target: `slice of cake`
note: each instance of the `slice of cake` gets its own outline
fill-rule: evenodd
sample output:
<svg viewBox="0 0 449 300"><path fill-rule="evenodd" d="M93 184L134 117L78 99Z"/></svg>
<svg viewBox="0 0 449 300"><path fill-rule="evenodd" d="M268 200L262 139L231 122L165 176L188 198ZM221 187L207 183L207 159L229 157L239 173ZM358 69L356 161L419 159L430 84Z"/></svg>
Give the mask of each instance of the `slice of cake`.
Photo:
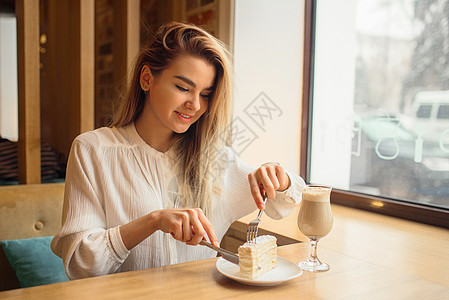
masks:
<svg viewBox="0 0 449 300"><path fill-rule="evenodd" d="M247 242L238 248L239 259L240 273L242 277L253 279L257 278L277 266L277 250L276 237L267 235L257 237L256 243L251 242Z"/></svg>

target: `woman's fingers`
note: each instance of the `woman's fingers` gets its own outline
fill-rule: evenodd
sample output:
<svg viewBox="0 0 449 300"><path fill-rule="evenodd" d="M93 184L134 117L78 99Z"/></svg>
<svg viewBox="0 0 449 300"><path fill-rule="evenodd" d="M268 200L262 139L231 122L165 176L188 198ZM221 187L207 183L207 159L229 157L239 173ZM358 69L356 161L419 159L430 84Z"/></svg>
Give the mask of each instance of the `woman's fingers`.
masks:
<svg viewBox="0 0 449 300"><path fill-rule="evenodd" d="M172 237L176 239L176 240L183 241L185 233L184 230L183 219L182 215L175 212L173 212L169 210L161 210L160 213L161 217L160 218L159 225L160 223L159 229L164 232L169 233L173 236Z"/></svg>
<svg viewBox="0 0 449 300"><path fill-rule="evenodd" d="M190 219L190 227L192 234L190 238L191 239L186 240L185 242L190 245L195 245L199 243L202 239L206 232L200 220L200 215L204 213L199 209L189 209L188 212Z"/></svg>
<svg viewBox="0 0 449 300"><path fill-rule="evenodd" d="M208 236L211 243L217 247L219 247L219 244L218 239L214 230L213 226L204 214L202 210L201 211L200 209L201 213L199 216L200 221ZM201 239L198 242L198 244L201 240Z"/></svg>
<svg viewBox="0 0 449 300"><path fill-rule="evenodd" d="M218 239L214 230L213 226L204 214L202 210L198 208L191 210L192 216L191 222L192 226L191 226L193 234L191 240L187 241L187 244L192 245L197 245L204 237L207 234L211 243L218 247L219 247Z"/></svg>
<svg viewBox="0 0 449 300"><path fill-rule="evenodd" d="M159 229L172 235L175 239L186 243L190 245L197 245L203 238L206 233L212 243L217 246L219 245L218 240L212 225L200 208L196 208L194 209L171 209L161 210L161 219L159 223L160 225Z"/></svg>
<svg viewBox="0 0 449 300"><path fill-rule="evenodd" d="M290 180L288 176L280 165L273 163L267 163L248 175L251 193L254 199L256 204L259 209L264 209L262 193L263 194L264 191L268 198L273 199L275 198L277 190L284 190L290 186Z"/></svg>
<svg viewBox="0 0 449 300"><path fill-rule="evenodd" d="M276 169L276 177L278 178L279 186L277 190L279 191L283 191L287 189L290 185L290 178L281 166L278 166L274 169Z"/></svg>
<svg viewBox="0 0 449 300"><path fill-rule="evenodd" d="M252 195L258 208L260 209L264 209L263 198L262 191L264 191L268 198L274 199L276 195L276 189L280 186L274 170L270 169L267 165L263 165L258 169L248 175L248 178Z"/></svg>
<svg viewBox="0 0 449 300"><path fill-rule="evenodd" d="M260 187L256 177L253 172L248 175L248 179L249 181L251 194L254 200L256 205L259 209L263 209L265 208L261 192L261 187Z"/></svg>
<svg viewBox="0 0 449 300"><path fill-rule="evenodd" d="M188 213L181 213L182 223L182 231L183 233L182 240L180 241L185 242L190 241L193 235L191 227L191 218Z"/></svg>
<svg viewBox="0 0 449 300"><path fill-rule="evenodd" d="M276 194L275 192L277 191L280 185L277 175L276 168L272 167L273 168L267 167L265 170L268 177L269 181L271 185L270 186L272 195L271 195L268 197L272 199L275 198Z"/></svg>

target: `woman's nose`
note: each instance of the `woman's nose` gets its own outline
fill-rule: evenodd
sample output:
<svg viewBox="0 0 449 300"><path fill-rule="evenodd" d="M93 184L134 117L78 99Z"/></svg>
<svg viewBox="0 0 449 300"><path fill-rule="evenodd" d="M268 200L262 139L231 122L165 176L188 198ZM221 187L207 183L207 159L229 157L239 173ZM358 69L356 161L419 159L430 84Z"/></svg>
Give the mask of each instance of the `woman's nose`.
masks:
<svg viewBox="0 0 449 300"><path fill-rule="evenodd" d="M200 97L199 95L195 95L185 103L185 107L194 111L196 111L200 110L201 105L200 101Z"/></svg>

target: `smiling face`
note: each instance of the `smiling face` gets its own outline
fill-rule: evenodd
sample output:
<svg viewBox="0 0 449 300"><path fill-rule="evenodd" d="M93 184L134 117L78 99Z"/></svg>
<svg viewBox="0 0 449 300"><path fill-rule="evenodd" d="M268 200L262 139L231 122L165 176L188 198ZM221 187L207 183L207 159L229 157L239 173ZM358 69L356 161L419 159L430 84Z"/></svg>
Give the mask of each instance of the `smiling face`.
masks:
<svg viewBox="0 0 449 300"><path fill-rule="evenodd" d="M152 74L148 66L144 66L141 72L140 83L143 90L148 91L144 108L136 123L137 130L143 139L149 144L154 147L162 143L169 141L173 133L183 133L187 131L189 127L201 117L207 109L210 98L214 90L214 82L216 74L216 70L214 66L203 59L192 56L187 55L178 57L169 66L156 76Z"/></svg>

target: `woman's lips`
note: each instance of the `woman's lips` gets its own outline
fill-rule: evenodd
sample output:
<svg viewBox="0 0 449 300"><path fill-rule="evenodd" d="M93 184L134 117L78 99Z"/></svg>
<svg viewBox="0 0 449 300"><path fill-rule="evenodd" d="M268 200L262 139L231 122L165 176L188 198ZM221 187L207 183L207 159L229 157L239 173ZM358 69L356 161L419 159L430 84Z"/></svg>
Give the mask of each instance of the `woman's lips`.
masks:
<svg viewBox="0 0 449 300"><path fill-rule="evenodd" d="M176 111L176 113L181 120L185 122L190 122L192 120L193 116L186 114Z"/></svg>

